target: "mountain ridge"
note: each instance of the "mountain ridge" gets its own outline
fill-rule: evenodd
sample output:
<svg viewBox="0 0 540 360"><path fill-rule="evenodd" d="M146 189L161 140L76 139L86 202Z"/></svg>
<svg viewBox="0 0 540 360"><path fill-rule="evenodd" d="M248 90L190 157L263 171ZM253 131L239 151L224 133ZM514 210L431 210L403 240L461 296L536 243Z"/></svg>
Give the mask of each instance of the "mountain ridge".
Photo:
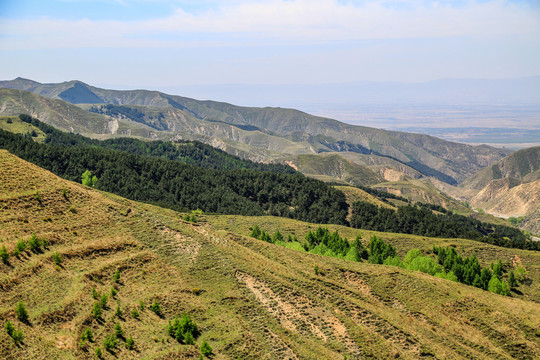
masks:
<svg viewBox="0 0 540 360"><path fill-rule="evenodd" d="M78 81L73 81L56 84L42 84L23 79L17 79L13 81L0 81L0 87L6 87L27 89L46 96L60 99L62 94L66 98L65 91L82 86L96 96L89 95L86 91L82 93L76 89L68 93L71 101L76 102L91 99L127 107L136 105L161 109L166 121L171 124L171 133L157 131L144 123L140 123L134 134L145 137L167 137L172 138L176 135L189 136L223 139L239 151L247 145L243 150L248 152L254 150L268 160L271 152L293 155L334 151L351 152L387 156L412 167L427 176L434 176L445 182L456 184L475 172L507 155L509 151L485 146L479 147L445 141L426 135L402 133L346 124L332 119L314 116L294 109L274 108L249 108L209 100L203 101L146 90L119 91L96 88ZM102 134L111 134L110 127L116 128L115 121L126 123L129 119L105 118L112 125L102 127ZM77 93L83 94L77 98Z"/></svg>

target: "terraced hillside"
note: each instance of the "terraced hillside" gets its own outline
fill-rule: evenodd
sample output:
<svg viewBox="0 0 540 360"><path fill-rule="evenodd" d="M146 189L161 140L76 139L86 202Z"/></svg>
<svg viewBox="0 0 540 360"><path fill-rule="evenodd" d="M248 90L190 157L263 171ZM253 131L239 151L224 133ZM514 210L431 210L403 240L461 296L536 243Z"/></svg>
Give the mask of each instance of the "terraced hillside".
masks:
<svg viewBox="0 0 540 360"><path fill-rule="evenodd" d="M470 241L433 239L401 235L387 235L402 255L411 246L430 249L433 244L454 244L467 253L477 252L482 263L518 256L529 271L530 284L521 288L523 294L505 297L468 286L395 267L352 262L300 252L250 238L248 228L256 223L270 231L278 227L284 231L296 231L299 236L315 225L281 218L197 215L198 223L184 222L184 214L127 200L61 179L4 151L0 151L0 239L11 255L20 239L29 240L33 233L48 243L35 251L25 250L1 264L0 321L9 321L24 333L24 340L17 346L4 330L0 334L0 352L5 359L50 359L95 358L95 349L100 346L106 359L184 359L200 357L199 347L205 340L213 349L213 359L315 359L368 358L507 359L516 358L531 359L540 357L539 255L535 252L503 249ZM168 318L187 312L197 324L201 334L195 339L196 345L186 345L172 338L167 331ZM100 320L94 317L92 287L100 294L110 295ZM115 348L105 351L104 338L114 332L114 323L120 323L124 333ZM30 314L27 323L17 320L15 308L21 300ZM79 338L86 328L91 328L93 340L82 343ZM351 238L359 231L343 227L333 227ZM129 336L135 340L134 350L128 350L124 344ZM161 306L161 317L149 308L155 302ZM372 233L360 230L364 242ZM139 312L138 318L132 315L133 309ZM116 315L118 305L123 315ZM113 275L120 273L118 283Z"/></svg>

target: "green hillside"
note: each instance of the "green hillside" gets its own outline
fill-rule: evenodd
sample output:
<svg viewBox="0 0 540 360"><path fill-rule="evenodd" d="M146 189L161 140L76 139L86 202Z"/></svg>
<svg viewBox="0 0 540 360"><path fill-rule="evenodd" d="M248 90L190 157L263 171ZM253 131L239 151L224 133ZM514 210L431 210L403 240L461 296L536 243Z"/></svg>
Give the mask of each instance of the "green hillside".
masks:
<svg viewBox="0 0 540 360"><path fill-rule="evenodd" d="M99 346L105 359L198 359L203 341L211 346L214 359L297 359L388 358L489 359L536 358L540 356L539 257L537 252L500 248L471 241L382 234L384 240L393 243L401 257L414 246L428 255L433 245L453 245L465 255L477 254L482 267L501 259L506 265L518 260L528 271L528 282L519 286L519 292L507 297L419 272L391 266L354 262L297 251L251 238L249 228L257 224L267 231L294 232L300 238L315 225L282 218L197 215L198 223L183 222L184 214L131 201L63 180L4 151L0 151L0 215L2 244L10 255L7 264L1 263L0 318L4 324L8 321L25 336L18 346L4 330L0 335L0 349L5 359L93 359ZM167 321L187 313L198 328L193 346L170 335ZM35 251L27 250L13 256L18 242L31 240L35 231L37 238L47 240ZM359 233L365 243L372 232L330 225L351 240ZM92 288L100 295L110 295L98 319L95 315ZM28 311L28 321L19 321L15 309L20 301ZM124 335L112 338L115 346L106 351L117 322ZM91 340L81 340L87 329L92 333ZM128 338L134 339L133 351L126 347Z"/></svg>
<svg viewBox="0 0 540 360"><path fill-rule="evenodd" d="M380 176L368 168L357 164L351 161L345 159L336 154L323 154L319 155L298 155L292 162L300 172L308 176L317 178L321 176L325 176L327 181L342 181L354 185L369 185L377 183L383 180Z"/></svg>

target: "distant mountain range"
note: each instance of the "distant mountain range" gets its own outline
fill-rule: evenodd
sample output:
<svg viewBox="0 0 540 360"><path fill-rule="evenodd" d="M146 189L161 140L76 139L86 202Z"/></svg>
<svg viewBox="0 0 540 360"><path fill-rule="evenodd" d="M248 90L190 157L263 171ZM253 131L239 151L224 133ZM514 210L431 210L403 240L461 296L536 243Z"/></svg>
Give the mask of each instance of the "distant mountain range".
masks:
<svg viewBox="0 0 540 360"><path fill-rule="evenodd" d="M335 153L346 156L365 155L369 157L385 158L387 163L398 164L390 168L406 168L425 176L431 176L450 184L457 184L481 169L499 160L511 152L507 150L484 146L473 146L446 141L426 135L383 130L346 124L332 119L314 116L294 109L242 107L215 101L204 101L147 90L120 91L97 88L78 81L72 81L55 84L43 84L27 79L18 78L12 81L0 81L0 114L7 115L27 113L61 129L82 133L96 137L127 136L155 139L197 139L237 155L260 161L289 160L296 155L307 154Z"/></svg>

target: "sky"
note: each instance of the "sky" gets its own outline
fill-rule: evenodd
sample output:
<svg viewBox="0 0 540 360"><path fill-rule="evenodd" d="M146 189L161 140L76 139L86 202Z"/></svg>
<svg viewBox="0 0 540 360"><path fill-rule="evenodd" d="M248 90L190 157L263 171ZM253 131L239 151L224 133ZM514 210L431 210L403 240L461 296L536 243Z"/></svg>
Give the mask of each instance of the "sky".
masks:
<svg viewBox="0 0 540 360"><path fill-rule="evenodd" d="M316 85L364 81L387 82L420 82L451 78L497 79L540 75L540 0L438 0L341 1L336 0L72 0L0 0L0 81L20 76L42 82L59 82L77 79L93 85L118 89L147 88L177 93L183 89L230 84L262 85Z"/></svg>

